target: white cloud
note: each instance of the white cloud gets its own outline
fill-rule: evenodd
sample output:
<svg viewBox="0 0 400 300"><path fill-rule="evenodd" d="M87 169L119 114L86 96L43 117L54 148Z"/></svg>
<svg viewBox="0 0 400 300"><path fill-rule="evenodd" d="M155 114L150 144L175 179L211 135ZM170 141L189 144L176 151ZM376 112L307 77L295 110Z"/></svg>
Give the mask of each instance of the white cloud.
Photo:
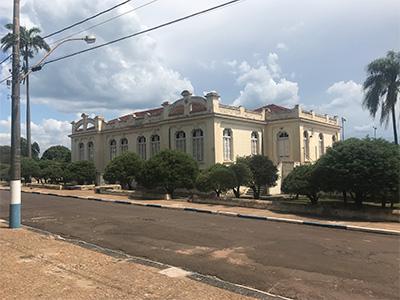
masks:
<svg viewBox="0 0 400 300"><path fill-rule="evenodd" d="M32 142L38 142L41 148L42 153L51 146L56 145L62 145L70 147L70 140L68 136L71 132L71 126L70 122L66 121L61 121L50 118L51 119L44 119L39 123L31 123ZM0 132L0 145L10 145L10 135L9 131L7 132ZM10 128L10 117L6 120L0 120L0 126ZM22 122L21 127L21 135L26 138L26 124Z"/></svg>
<svg viewBox="0 0 400 300"><path fill-rule="evenodd" d="M298 102L298 83L290 81L283 77L280 66L278 62L279 58L276 53L269 53L266 62L262 61L258 61L256 65L252 67L246 60L239 64L236 70L240 76L237 79L237 84L243 87L238 98L234 102L235 105L242 105L251 108L259 107L264 105L273 103L288 106L292 106Z"/></svg>
<svg viewBox="0 0 400 300"><path fill-rule="evenodd" d="M289 50L288 46L284 43L283 42L279 42L276 46L276 47L278 50L282 50L286 51Z"/></svg>
<svg viewBox="0 0 400 300"><path fill-rule="evenodd" d="M178 72L168 66L157 46L157 42L148 35L144 35L100 49L49 65L45 66L42 71L34 74L31 79L32 93L32 102L45 104L61 112L74 113L84 112L92 113L113 110L118 114L125 109L131 111L136 108L158 106L163 100L176 98L182 90L187 89L193 90L191 83ZM30 25L34 24L47 33L68 24L73 20L78 20L86 17L96 11L100 11L115 4L113 0L98 1L86 0L53 0L49 6L46 2L35 0L26 0L22 8L22 23ZM134 12L115 20L111 23L92 30L97 38L97 44L139 31L145 28L138 16ZM85 44L77 41L61 46L52 56L52 58L86 48ZM127 4L115 11L115 14L137 6L137 4ZM65 34L59 34L57 39ZM86 24L80 28L89 26Z"/></svg>

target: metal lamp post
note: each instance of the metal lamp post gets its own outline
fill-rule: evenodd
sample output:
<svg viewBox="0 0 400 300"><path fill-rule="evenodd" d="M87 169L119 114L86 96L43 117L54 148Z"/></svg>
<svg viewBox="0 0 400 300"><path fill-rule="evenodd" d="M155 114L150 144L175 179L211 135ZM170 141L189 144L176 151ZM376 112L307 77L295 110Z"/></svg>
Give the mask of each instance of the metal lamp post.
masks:
<svg viewBox="0 0 400 300"><path fill-rule="evenodd" d="M37 63L27 72L21 76L20 73L20 38L19 27L20 29L19 19L20 9L19 0L14 0L14 8L13 33L15 40L13 46L12 77L12 97L11 144L11 170L10 187L11 197L9 215L9 228L19 228L21 225L21 167L20 142L21 138L20 115L20 82L33 71L41 70L41 65L50 54L61 45L69 41L82 40L89 44L95 43L96 39L95 37L89 35L82 38L75 38L65 39L56 45Z"/></svg>

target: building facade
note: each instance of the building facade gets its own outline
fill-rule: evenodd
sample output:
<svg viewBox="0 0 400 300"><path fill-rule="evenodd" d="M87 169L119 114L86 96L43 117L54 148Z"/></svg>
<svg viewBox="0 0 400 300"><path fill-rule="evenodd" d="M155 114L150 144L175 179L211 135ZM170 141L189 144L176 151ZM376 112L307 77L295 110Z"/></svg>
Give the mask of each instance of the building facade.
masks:
<svg viewBox="0 0 400 300"><path fill-rule="evenodd" d="M271 104L255 110L249 110L243 107L228 106L221 103L219 95L215 92L208 93L205 97L195 96L188 91L182 91L182 98L172 103L165 102L158 108L137 112L108 121L101 117L89 118L86 114L82 114L82 119L77 122L72 122L71 147L73 161L82 160L93 160L97 170L97 182L102 184L102 175L108 162L125 151L135 152L143 159L148 159L164 149L171 149L185 152L193 157L203 169L216 163L231 164L237 157L258 154L267 155L278 167L282 179L295 165L316 161L340 136L340 129L338 117L316 114L312 111L304 111L297 105L291 109ZM280 193L280 179L277 186L269 193Z"/></svg>

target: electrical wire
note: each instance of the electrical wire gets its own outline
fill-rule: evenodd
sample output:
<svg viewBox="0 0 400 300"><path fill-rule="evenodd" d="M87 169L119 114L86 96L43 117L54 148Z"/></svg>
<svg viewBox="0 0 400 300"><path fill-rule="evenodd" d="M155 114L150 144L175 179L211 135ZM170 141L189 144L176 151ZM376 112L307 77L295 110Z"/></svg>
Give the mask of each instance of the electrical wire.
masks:
<svg viewBox="0 0 400 300"><path fill-rule="evenodd" d="M43 39L45 39L55 35L84 23L97 17L123 5L133 0L126 0L112 7L102 11L90 17L84 19L73 24L56 31L50 34L43 37Z"/></svg>
<svg viewBox="0 0 400 300"><path fill-rule="evenodd" d="M12 55L11 53L10 55L9 55L0 62L0 65L7 61Z"/></svg>
<svg viewBox="0 0 400 300"><path fill-rule="evenodd" d="M42 66L62 60L68 58L87 52L107 46L127 39L143 34L165 27L197 16L201 15L226 6L236 3L243 0L232 0L210 8L188 15L168 22L161 24L145 30L128 35L108 42L95 46L79 51L63 56L45 62Z"/></svg>
<svg viewBox="0 0 400 300"><path fill-rule="evenodd" d="M129 10L125 12L105 20L92 26L86 28L69 35L59 39L50 44L52 45L55 44L65 39L67 39L84 32L89 30L107 23L116 19L123 16L133 12L150 5L160 0L153 0L144 4Z"/></svg>

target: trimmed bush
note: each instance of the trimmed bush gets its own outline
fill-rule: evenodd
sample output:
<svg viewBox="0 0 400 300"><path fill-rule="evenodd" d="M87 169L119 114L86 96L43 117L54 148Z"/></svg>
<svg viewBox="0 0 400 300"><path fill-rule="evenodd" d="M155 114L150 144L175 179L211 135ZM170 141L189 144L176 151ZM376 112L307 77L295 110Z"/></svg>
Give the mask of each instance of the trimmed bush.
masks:
<svg viewBox="0 0 400 300"><path fill-rule="evenodd" d="M236 186L236 182L235 175L230 168L224 165L220 164L216 164L208 169L201 172L196 181L196 187L199 191L203 192L207 192L214 191L219 198L220 194L229 190Z"/></svg>
<svg viewBox="0 0 400 300"><path fill-rule="evenodd" d="M293 171L289 173L283 181L281 189L284 193L307 196L310 200L312 204L317 204L319 196L319 192L320 190L316 183L313 179L313 172L316 166L312 165L302 165L296 167Z"/></svg>
<svg viewBox="0 0 400 300"><path fill-rule="evenodd" d="M68 165L65 171L64 176L64 181L67 182L75 182L80 185L87 184L92 184L95 180L96 174L96 170L93 162L89 161L76 161L69 164Z"/></svg>
<svg viewBox="0 0 400 300"><path fill-rule="evenodd" d="M41 169L37 160L33 159L26 158L22 158L21 161L21 175L24 179L25 183L30 183L32 177L37 178L39 178L41 174Z"/></svg>
<svg viewBox="0 0 400 300"><path fill-rule="evenodd" d="M194 159L185 153L179 151L169 150L163 150L145 162L141 174L136 180L146 188L155 188L159 187L164 189L173 198L174 192L177 188L186 188L188 189L193 188L199 171L197 163Z"/></svg>
<svg viewBox="0 0 400 300"><path fill-rule="evenodd" d="M113 184L118 182L124 188L132 189L131 185L133 180L135 180L141 172L143 165L142 161L137 154L130 152L126 152L115 158L106 166L105 172L103 178L108 182Z"/></svg>

